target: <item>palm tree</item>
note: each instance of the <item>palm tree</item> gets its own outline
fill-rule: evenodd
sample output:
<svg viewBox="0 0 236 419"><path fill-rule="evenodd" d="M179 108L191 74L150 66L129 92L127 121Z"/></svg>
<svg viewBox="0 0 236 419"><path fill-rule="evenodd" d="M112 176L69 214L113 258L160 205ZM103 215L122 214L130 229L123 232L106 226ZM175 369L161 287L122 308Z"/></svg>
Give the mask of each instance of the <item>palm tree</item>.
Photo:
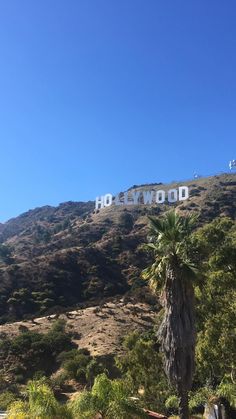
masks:
<svg viewBox="0 0 236 419"><path fill-rule="evenodd" d="M153 250L155 258L154 263L142 272L144 279L149 279L151 287L157 290L162 288L162 299L164 310L164 317L158 332L165 360L164 363L165 371L171 385L175 386L179 399L179 413L181 419L187 419L189 416L188 399L188 393L191 388L194 369L195 345L195 326L194 303L194 292L192 280L195 274L195 269L189 258L190 240L190 235L197 216L181 216L175 211L170 211L161 219L150 217L151 231L150 243L147 246Z"/></svg>
<svg viewBox="0 0 236 419"><path fill-rule="evenodd" d="M90 419L95 417L99 414L100 417L106 419L136 419L147 418L147 415L143 409L130 397L129 390L126 383L121 380L110 380L104 373L95 377L95 381L91 391L87 391L81 392L79 396L70 403L71 410L75 418L86 419Z"/></svg>

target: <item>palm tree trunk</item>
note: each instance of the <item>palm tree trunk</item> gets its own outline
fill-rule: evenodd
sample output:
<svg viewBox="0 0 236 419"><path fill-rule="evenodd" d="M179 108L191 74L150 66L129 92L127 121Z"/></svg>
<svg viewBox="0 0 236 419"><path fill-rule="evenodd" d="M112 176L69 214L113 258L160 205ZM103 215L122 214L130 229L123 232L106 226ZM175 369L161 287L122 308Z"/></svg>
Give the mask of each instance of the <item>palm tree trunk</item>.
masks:
<svg viewBox="0 0 236 419"><path fill-rule="evenodd" d="M179 396L180 400L179 407L179 415L180 419L189 419L189 415L188 398L188 393L186 392L182 392Z"/></svg>
<svg viewBox="0 0 236 419"><path fill-rule="evenodd" d="M165 371L170 383L175 387L180 398L180 419L189 419L188 398L188 393L191 388L194 369L195 330L194 323L194 292L191 280L184 278L180 268L173 265L167 271L164 303L165 313L163 321L159 331L159 337L161 341L161 345L165 356Z"/></svg>

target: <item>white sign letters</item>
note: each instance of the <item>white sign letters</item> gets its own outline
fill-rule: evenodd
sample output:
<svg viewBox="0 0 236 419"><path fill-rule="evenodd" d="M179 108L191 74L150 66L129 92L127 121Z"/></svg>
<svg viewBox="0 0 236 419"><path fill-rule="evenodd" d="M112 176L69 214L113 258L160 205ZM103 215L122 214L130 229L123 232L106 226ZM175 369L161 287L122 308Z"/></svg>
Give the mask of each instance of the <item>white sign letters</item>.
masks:
<svg viewBox="0 0 236 419"><path fill-rule="evenodd" d="M98 209L108 207L112 205L136 205L140 204L149 205L158 204L162 204L166 202L173 203L179 201L183 201L189 198L189 188L186 186L181 186L177 189L171 189L166 192L163 190L159 190L155 191L151 190L138 191L126 192L122 194L119 194L113 197L112 194L109 193L103 196L97 197L95 203L95 208Z"/></svg>

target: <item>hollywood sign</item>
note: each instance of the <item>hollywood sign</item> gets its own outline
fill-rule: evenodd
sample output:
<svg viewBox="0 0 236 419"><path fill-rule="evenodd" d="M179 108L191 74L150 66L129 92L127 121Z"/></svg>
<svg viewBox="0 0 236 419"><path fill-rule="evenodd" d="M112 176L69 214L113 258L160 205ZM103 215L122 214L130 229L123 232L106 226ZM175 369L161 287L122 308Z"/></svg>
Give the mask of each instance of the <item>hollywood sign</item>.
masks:
<svg viewBox="0 0 236 419"><path fill-rule="evenodd" d="M151 190L125 192L121 198L121 194L114 196L114 198L112 194L108 193L103 196L97 197L95 203L95 208L98 209L108 207L112 205L134 205L145 204L143 205L151 204L149 205L158 204L162 204L166 202L173 203L186 200L189 196L189 188L186 186L180 186L179 188L173 189L168 190L167 192L163 190L159 190L155 191Z"/></svg>

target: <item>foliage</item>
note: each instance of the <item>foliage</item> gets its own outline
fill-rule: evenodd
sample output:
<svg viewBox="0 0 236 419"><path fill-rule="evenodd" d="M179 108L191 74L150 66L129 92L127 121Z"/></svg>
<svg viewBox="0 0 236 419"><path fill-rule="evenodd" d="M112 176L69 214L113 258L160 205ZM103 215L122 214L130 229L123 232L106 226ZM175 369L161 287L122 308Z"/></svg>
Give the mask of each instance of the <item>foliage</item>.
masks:
<svg viewBox="0 0 236 419"><path fill-rule="evenodd" d="M236 316L235 318L236 300L236 224L230 219L224 218L214 220L213 222L203 227L196 232L194 238L195 248L198 254L203 255L199 265L202 273L200 282L196 286L195 292L197 299L197 324L198 334L196 351L197 369L197 373L196 380L204 385L207 381L213 388L220 384L226 374L231 375L234 382L236 366Z"/></svg>
<svg viewBox="0 0 236 419"><path fill-rule="evenodd" d="M47 375L51 373L56 366L58 354L66 350L70 350L73 346L70 335L65 330L65 322L58 320L60 321L55 322L51 329L46 334L37 333L32 331L24 330L17 336L12 338L5 338L0 341L0 366L8 373L10 372L14 374L16 380L24 382L27 378L32 378L36 371L41 371L42 373ZM21 379L17 380L17 377L21 377Z"/></svg>
<svg viewBox="0 0 236 419"><path fill-rule="evenodd" d="M123 348L124 346L124 354L121 356L116 358L116 363L122 374L122 376L128 380L134 393L140 400L145 407L151 409L159 411L165 411L165 401L170 393L170 391L163 369L162 357L157 344L156 339L153 333L141 333L133 332L124 339Z"/></svg>
<svg viewBox="0 0 236 419"><path fill-rule="evenodd" d="M29 411L27 402L21 401L14 401L9 407L7 413L9 419L30 419L30 413Z"/></svg>
<svg viewBox="0 0 236 419"><path fill-rule="evenodd" d="M167 268L174 258L176 258L182 270L186 276L193 278L196 271L196 268L190 260L190 254L191 244L190 235L198 217L195 215L191 215L184 217L180 216L174 211L169 211L162 219L150 217L150 230L149 243L143 246L145 249L151 251L154 255L154 262L143 271L142 275L144 279L148 280L152 289L157 292L165 286Z"/></svg>
<svg viewBox="0 0 236 419"><path fill-rule="evenodd" d="M13 403L16 399L17 398L15 394L10 391L5 391L0 394L0 410L4 410L5 411L11 403Z"/></svg>
<svg viewBox="0 0 236 419"><path fill-rule="evenodd" d="M217 393L218 397L223 398L225 398L233 408L236 408L236 383L226 377L226 378L222 380L217 389Z"/></svg>
<svg viewBox="0 0 236 419"><path fill-rule="evenodd" d="M58 357L58 361L62 362L62 367L64 368L66 377L70 379L74 379L83 384L87 384L92 385L95 377L105 371L105 368L99 360L100 359L93 358L86 349L73 349L73 350L61 353Z"/></svg>
<svg viewBox="0 0 236 419"><path fill-rule="evenodd" d="M14 260L12 256L13 250L9 245L4 244L0 244L0 260L1 262L5 262L7 264L11 264L13 261Z"/></svg>
<svg viewBox="0 0 236 419"><path fill-rule="evenodd" d="M236 384L232 382L230 378L226 376L217 387L214 388L213 386L207 385L204 387L200 387L197 391L190 393L190 408L193 409L200 406L211 405L216 404L220 405L223 400L227 400L231 407L236 407Z"/></svg>
<svg viewBox="0 0 236 419"><path fill-rule="evenodd" d="M81 350L77 350L75 351L71 351L68 355L66 360L64 361L62 365L65 370L67 374L68 378L72 378L75 379L80 382L85 383L86 381L86 369L88 365L91 360L91 357L87 354L86 354Z"/></svg>
<svg viewBox="0 0 236 419"><path fill-rule="evenodd" d="M70 413L66 406L60 405L55 398L52 391L43 380L37 381L30 381L27 386L26 393L28 401L19 401L15 402L9 407L8 412L8 417L11 419L15 419L16 417L20 419L57 419L61 418L68 419L72 418Z"/></svg>
<svg viewBox="0 0 236 419"><path fill-rule="evenodd" d="M179 404L179 399L176 395L172 395L168 397L165 402L165 406L168 411L173 413L177 413Z"/></svg>
<svg viewBox="0 0 236 419"><path fill-rule="evenodd" d="M121 380L110 380L104 373L96 377L94 384L90 392L86 391L80 394L78 398L71 402L71 409L75 417L78 417L82 419L90 419L97 413L101 413L105 419L124 419L145 418L146 416L145 412L130 397L130 391L126 383Z"/></svg>
<svg viewBox="0 0 236 419"><path fill-rule="evenodd" d="M134 224L134 220L132 214L128 212L124 211L120 213L119 220L120 230L126 233L130 232L132 229Z"/></svg>

